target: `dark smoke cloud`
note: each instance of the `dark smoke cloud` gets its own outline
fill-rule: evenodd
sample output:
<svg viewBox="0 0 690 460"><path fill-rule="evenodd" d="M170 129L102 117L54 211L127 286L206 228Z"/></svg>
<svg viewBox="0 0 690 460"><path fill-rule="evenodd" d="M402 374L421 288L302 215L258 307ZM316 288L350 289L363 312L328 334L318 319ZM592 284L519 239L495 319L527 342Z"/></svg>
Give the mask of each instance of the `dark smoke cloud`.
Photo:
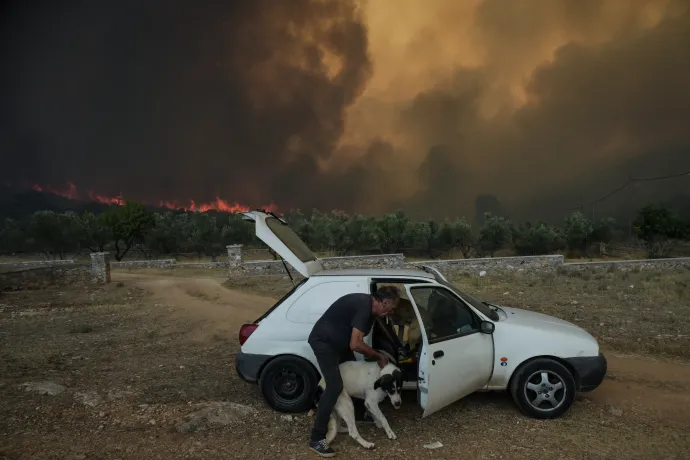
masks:
<svg viewBox="0 0 690 460"><path fill-rule="evenodd" d="M99 2L73 2L67 6L48 3L38 6L17 2L4 18L3 57L2 173L0 179L61 183L64 179L105 194L123 193L141 199L210 200L217 195L257 206L275 200L285 205L353 204L350 196L336 191L337 201L330 203L324 200L343 179L357 187L358 176L327 181L320 177L318 161L330 157L341 134L345 108L357 98L372 69L367 54L367 36L353 1L293 0L286 2L248 0L228 2L117 2L110 5Z"/></svg>
<svg viewBox="0 0 690 460"><path fill-rule="evenodd" d="M475 213L475 196L493 194L519 217L552 217L577 204L589 202L625 182L629 173L638 177L649 176L652 165L659 175L690 169L690 48L690 12L684 2L640 1L626 6L624 2L547 2L505 2L488 0L477 4L471 29L473 41L482 47L481 64L455 66L451 72L435 77L403 107L391 130L391 137L401 144L414 142L418 147L417 156L422 167L444 171L434 178L418 174L418 191L397 204L408 204L419 217L432 212L437 216L461 214L471 219ZM428 31L437 45L454 37L442 21L463 21L446 11L436 33ZM688 182L655 184L657 190L674 187L673 193L688 192ZM523 94L518 99L508 94L517 87ZM439 154L438 146L443 145L444 155ZM659 18L651 25L653 13ZM650 199L649 194L637 198Z"/></svg>
<svg viewBox="0 0 690 460"><path fill-rule="evenodd" d="M144 200L212 200L216 195L257 206L273 200L282 208L341 208L374 213L402 207L419 217L474 217L479 196L496 197L501 209L520 217L562 216L563 210L602 195L633 175L663 174L690 168L690 65L690 10L683 0L502 1L496 0L399 0L394 8L387 2L296 0L282 2L249 0L229 2L119 2L107 7L90 2L33 6L18 1L4 16L0 40L4 67L0 115L1 181L22 179L43 183L69 180L104 194L123 193ZM688 190L686 181L655 186L677 194ZM640 202L652 195L636 194Z"/></svg>

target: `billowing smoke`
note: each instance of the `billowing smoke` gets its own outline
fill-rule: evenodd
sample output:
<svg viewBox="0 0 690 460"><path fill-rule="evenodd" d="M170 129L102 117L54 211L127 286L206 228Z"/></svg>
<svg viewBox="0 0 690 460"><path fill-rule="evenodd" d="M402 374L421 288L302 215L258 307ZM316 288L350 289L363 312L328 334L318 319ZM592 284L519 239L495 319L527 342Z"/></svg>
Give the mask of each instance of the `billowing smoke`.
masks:
<svg viewBox="0 0 690 460"><path fill-rule="evenodd" d="M279 207L332 207L374 213L404 207L420 217L455 215L474 216L479 197L490 196L501 209L533 218L596 198L632 175L662 174L690 167L690 8L684 0L503 1L499 0L399 0L395 3L372 0L293 0L284 2L251 0L227 2L118 2L109 7L88 2L68 7L47 3L40 9L19 1L3 15L1 43L4 68L0 114L1 179L59 183L68 180L106 195L120 193L141 199L210 200L217 195L253 205L275 201ZM687 182L672 186L687 191Z"/></svg>
<svg viewBox="0 0 690 460"><path fill-rule="evenodd" d="M344 110L356 100L371 74L366 31L354 1L293 0L286 2L248 0L227 2L143 2L127 1L108 4L81 1L81 5L32 7L18 4L4 19L3 60L2 176L3 180L24 178L39 182L68 180L103 194L123 193L140 199L207 200L218 195L257 206L274 200L284 205L328 205L329 195L343 196L338 184L322 179L319 162L331 158L343 129ZM354 204L347 194L345 204Z"/></svg>

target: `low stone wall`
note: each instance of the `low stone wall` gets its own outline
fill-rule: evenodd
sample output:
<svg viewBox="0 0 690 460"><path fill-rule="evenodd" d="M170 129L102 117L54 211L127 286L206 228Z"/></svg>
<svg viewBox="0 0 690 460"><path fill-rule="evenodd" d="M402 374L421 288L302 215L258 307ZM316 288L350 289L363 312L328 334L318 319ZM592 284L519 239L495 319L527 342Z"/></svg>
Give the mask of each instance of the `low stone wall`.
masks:
<svg viewBox="0 0 690 460"><path fill-rule="evenodd" d="M72 260L60 261L45 261L6 263L0 264L0 291L11 290L20 290L41 289L51 286L60 286L91 283L100 284L111 283L109 253L91 253L91 263L76 263Z"/></svg>
<svg viewBox="0 0 690 460"><path fill-rule="evenodd" d="M370 255L354 256L332 257L322 259L323 263L325 269L341 269L364 268L403 268L405 262L403 254L384 254L380 255Z"/></svg>
<svg viewBox="0 0 690 460"><path fill-rule="evenodd" d="M576 271L611 271L615 270L628 271L653 270L667 270L690 269L690 257L682 258L652 259L625 260L621 261L583 262L563 263L561 270Z"/></svg>
<svg viewBox="0 0 690 460"><path fill-rule="evenodd" d="M482 271L491 272L521 272L530 273L554 271L565 262L563 255L547 255L545 256L527 256L484 258L457 259L449 260L434 260L415 262L409 262L405 264L406 267L413 268L420 265L427 265L437 269L446 276L456 276L459 274L478 274Z"/></svg>
<svg viewBox="0 0 690 460"><path fill-rule="evenodd" d="M672 270L684 267L690 269L690 258L630 260L626 261L565 263L563 255L550 255L460 259L449 260L405 261L404 254L385 254L381 255L346 256L322 258L324 269L375 268L414 268L420 265L427 265L437 269L446 276L453 277L464 274L478 275L482 271L489 273L513 272L518 273L544 273L565 270L611 270L615 269L630 270L650 269L665 270ZM228 270L228 276L285 275L285 267L281 260L244 261L242 245L229 245L227 259L223 261L195 263L177 263L176 259L111 262L113 268L172 268L219 269ZM294 268L287 264L290 273L296 278L301 277Z"/></svg>
<svg viewBox="0 0 690 460"><path fill-rule="evenodd" d="M194 263L190 262L180 263L176 264L174 268L183 268L206 269L222 269L226 270L229 266L229 263L226 261L219 261L215 262L202 262Z"/></svg>
<svg viewBox="0 0 690 460"><path fill-rule="evenodd" d="M373 255L334 257L321 259L325 269L342 269L365 268L403 268L405 264L403 254L385 254L381 255ZM231 276L275 275L280 274L285 274L285 267L281 260L268 260L264 261L245 261L241 264L231 267ZM290 265L286 263L288 268L293 276L299 276L299 273Z"/></svg>
<svg viewBox="0 0 690 460"><path fill-rule="evenodd" d="M8 291L39 289L44 289L51 286L61 286L91 282L91 265L88 263L74 263L70 264L60 264L29 267L25 267L12 271L6 271L0 274L0 291Z"/></svg>
<svg viewBox="0 0 690 460"><path fill-rule="evenodd" d="M26 268L31 268L49 266L62 265L66 265L75 264L74 260L70 259L64 260L43 260L35 261L13 262L4 262L0 263L0 273L2 272L16 270Z"/></svg>
<svg viewBox="0 0 690 460"><path fill-rule="evenodd" d="M172 268L177 265L176 259L164 259L160 260L145 260L123 261L118 261L110 262L111 267L116 268Z"/></svg>

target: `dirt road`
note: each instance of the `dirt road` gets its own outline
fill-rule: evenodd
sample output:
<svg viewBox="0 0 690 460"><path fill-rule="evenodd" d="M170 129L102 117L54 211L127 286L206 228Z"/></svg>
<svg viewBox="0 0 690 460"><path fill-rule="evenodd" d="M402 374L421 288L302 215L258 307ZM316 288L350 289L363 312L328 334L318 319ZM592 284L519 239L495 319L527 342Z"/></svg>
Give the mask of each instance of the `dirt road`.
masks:
<svg viewBox="0 0 690 460"><path fill-rule="evenodd" d="M228 290L215 278L201 279L113 273L113 288L108 289L110 301L95 308L25 315L20 310L26 307L19 298L0 312L0 349L2 353L0 393L0 459L95 458L269 458L302 459L314 457L305 447L312 419L305 415L286 417L268 410L255 386L244 383L233 372L239 324L257 317L275 301L266 296ZM609 378L596 391L579 396L570 411L558 420L540 421L523 417L505 394L474 394L423 420L411 391L400 411L381 405L399 439L391 442L375 427L361 427L361 435L377 444L375 451L365 451L344 434L333 445L342 459L348 454L364 458L505 458L634 458L657 459L688 458L690 415L690 366L677 362L609 354ZM254 411L254 415L210 425L205 429L181 433L175 427L209 401L238 403ZM56 395L42 395L20 385L40 381L52 381L66 388ZM89 325L94 331L82 334L66 333L76 323ZM84 305L92 305L99 296L85 293ZM444 447L432 450L423 445L439 440Z"/></svg>

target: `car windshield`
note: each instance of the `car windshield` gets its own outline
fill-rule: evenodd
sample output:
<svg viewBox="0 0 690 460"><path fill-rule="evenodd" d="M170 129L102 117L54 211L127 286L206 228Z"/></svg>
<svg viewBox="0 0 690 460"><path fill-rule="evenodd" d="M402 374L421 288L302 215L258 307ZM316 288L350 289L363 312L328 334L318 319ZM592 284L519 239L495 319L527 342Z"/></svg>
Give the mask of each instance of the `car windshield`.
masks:
<svg viewBox="0 0 690 460"><path fill-rule="evenodd" d="M485 303L477 299L471 295L461 290L456 286L448 282L437 276L435 277L436 281L440 284L446 286L471 305L493 321L498 321L499 319L498 313L492 309Z"/></svg>

